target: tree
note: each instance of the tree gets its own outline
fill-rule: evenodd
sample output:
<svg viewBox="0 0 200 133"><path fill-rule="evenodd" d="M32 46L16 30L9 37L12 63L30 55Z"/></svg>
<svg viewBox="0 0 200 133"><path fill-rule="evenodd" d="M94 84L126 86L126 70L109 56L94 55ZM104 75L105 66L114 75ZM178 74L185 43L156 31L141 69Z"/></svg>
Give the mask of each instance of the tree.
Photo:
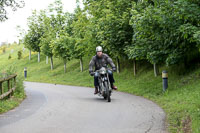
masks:
<svg viewBox="0 0 200 133"><path fill-rule="evenodd" d="M80 59L80 69L82 73L83 69L83 58L87 52L86 49L87 51L88 44L85 38L86 37L88 21L87 14L82 10L81 9L78 5L75 11L75 14L74 15L72 24L68 25L72 27L72 34L71 34L72 36L76 41L74 48L73 57L76 59Z"/></svg>
<svg viewBox="0 0 200 133"><path fill-rule="evenodd" d="M28 25L29 29L27 33L24 38L24 44L26 48L35 52L38 52L38 62L40 62L40 51L41 53L40 42L42 40L40 40L44 33L44 31L43 27L42 27L37 13L35 9L32 13L32 16L28 18Z"/></svg>
<svg viewBox="0 0 200 133"><path fill-rule="evenodd" d="M198 23L200 19L199 17L197 17L200 10L199 5L195 4L188 0L183 1L179 0L174 2L172 1L166 1L155 1L150 3L148 2L136 3L133 5L131 23L134 31L132 44L128 46L126 50L129 57L129 59L146 59L154 65L155 71L155 76L157 76L156 68L156 64L160 64L163 63L169 66L172 65L177 64L181 62L186 62L191 59L195 57L196 55L190 53L197 53L196 50L195 39L193 38L199 29ZM194 57L189 57L192 55Z"/></svg>
<svg viewBox="0 0 200 133"><path fill-rule="evenodd" d="M56 39L56 40L51 43L51 47L53 48L53 54L58 57L59 57L63 60L64 64L64 71L66 74L66 65L67 61L68 61L72 58L73 52L75 41L73 38L69 37L69 35L65 33L65 34L60 35L60 37Z"/></svg>
<svg viewBox="0 0 200 133"><path fill-rule="evenodd" d="M12 8L13 11L15 11L18 9L16 8L21 8L25 6L25 5L24 1L12 0L1 0L0 3L0 21L5 21L7 18L8 20L7 13L8 15L7 11L8 7Z"/></svg>
<svg viewBox="0 0 200 133"><path fill-rule="evenodd" d="M24 40L26 33L25 29L23 29L18 25L16 28L19 33L19 35L17 36L19 39L19 44L24 44ZM29 48L29 60L31 60L31 51ZM16 43L16 42L15 41L15 43Z"/></svg>
<svg viewBox="0 0 200 133"><path fill-rule="evenodd" d="M124 47L130 43L132 39L131 39L133 32L132 28L129 24L130 16L131 18L130 12L132 4L132 0L120 0L122 1L110 0L94 1L86 0L85 4L87 9L89 10L89 14L91 14L91 19L94 26L94 28L93 32L95 32L97 41L97 45L102 45L104 48L106 53L107 53L113 57L116 58L118 71L119 73L119 66L120 66L119 62L119 58L123 57L127 57L126 56L124 52Z"/></svg>
<svg viewBox="0 0 200 133"><path fill-rule="evenodd" d="M65 30L64 29L66 22L66 16L67 14L63 12L63 5L61 1L60 0L56 0L54 3L49 5L48 10L44 11L42 11L40 16L41 24L43 25L44 29L44 35L40 38L41 42L40 44L42 52L47 56L50 57L51 61L51 70L53 70L53 48L51 45L56 38L59 38L61 30Z"/></svg>
<svg viewBox="0 0 200 133"><path fill-rule="evenodd" d="M45 13L47 12L43 11L42 10L40 17L42 19L40 19L42 26L44 30L44 33L42 37L41 35L40 42L41 50L44 54L45 55L48 57L46 58L50 57L51 63L51 70L53 70L53 54L51 46L50 48L50 44L55 38L55 33L51 26L51 18L47 17Z"/></svg>

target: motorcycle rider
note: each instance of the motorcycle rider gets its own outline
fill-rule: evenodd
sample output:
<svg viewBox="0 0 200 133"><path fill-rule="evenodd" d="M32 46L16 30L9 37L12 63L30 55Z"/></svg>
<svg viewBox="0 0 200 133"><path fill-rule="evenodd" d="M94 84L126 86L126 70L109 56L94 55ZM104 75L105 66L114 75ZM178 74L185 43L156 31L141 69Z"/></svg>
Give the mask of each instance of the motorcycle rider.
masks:
<svg viewBox="0 0 200 133"><path fill-rule="evenodd" d="M98 76L99 76L98 72L94 72L93 69L94 65L95 67L95 71L101 69L99 68L104 67L108 65L109 63L111 66L113 71L116 71L116 69L115 65L112 60L107 54L103 53L103 50L101 46L97 46L99 47L96 47L96 55L92 57L92 58L89 64L89 72L91 76L94 76L94 82L95 90L94 94L97 94L98 92L98 87L99 85L98 80ZM113 74L111 70L108 70L108 74L110 82L112 89L117 90L117 87L113 84L115 81L113 77Z"/></svg>

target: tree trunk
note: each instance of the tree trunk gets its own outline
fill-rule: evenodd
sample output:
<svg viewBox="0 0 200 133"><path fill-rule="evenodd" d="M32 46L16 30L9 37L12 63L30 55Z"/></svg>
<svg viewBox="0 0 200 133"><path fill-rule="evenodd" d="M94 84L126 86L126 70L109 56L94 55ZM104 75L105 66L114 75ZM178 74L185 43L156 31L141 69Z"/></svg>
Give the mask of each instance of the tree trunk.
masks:
<svg viewBox="0 0 200 133"><path fill-rule="evenodd" d="M136 76L136 71L137 73L136 66L136 60L134 58L133 62L133 66L134 76Z"/></svg>
<svg viewBox="0 0 200 133"><path fill-rule="evenodd" d="M31 60L31 50L29 50L29 60Z"/></svg>
<svg viewBox="0 0 200 133"><path fill-rule="evenodd" d="M82 73L83 71L83 61L81 57L80 59L80 69Z"/></svg>
<svg viewBox="0 0 200 133"><path fill-rule="evenodd" d="M48 64L48 56L46 56L46 64Z"/></svg>
<svg viewBox="0 0 200 133"><path fill-rule="evenodd" d="M155 77L157 77L159 73L159 71L158 67L156 63L154 63L154 73Z"/></svg>
<svg viewBox="0 0 200 133"><path fill-rule="evenodd" d="M64 59L64 73L66 73L66 63L67 63L66 59Z"/></svg>
<svg viewBox="0 0 200 133"><path fill-rule="evenodd" d="M40 52L38 52L38 62L40 62Z"/></svg>
<svg viewBox="0 0 200 133"><path fill-rule="evenodd" d="M117 73L120 73L120 64L118 56L117 59Z"/></svg>
<svg viewBox="0 0 200 133"><path fill-rule="evenodd" d="M51 62L51 70L53 70L53 57L52 55L50 59L52 60L50 60Z"/></svg>

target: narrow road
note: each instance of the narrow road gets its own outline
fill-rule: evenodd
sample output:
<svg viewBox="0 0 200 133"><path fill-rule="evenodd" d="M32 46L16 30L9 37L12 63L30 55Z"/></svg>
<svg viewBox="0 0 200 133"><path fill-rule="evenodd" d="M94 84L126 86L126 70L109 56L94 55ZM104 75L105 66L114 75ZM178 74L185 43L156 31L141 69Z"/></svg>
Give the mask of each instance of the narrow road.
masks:
<svg viewBox="0 0 200 133"><path fill-rule="evenodd" d="M25 99L19 107L4 114L0 115L0 133L166 133L165 128L165 114L162 109L152 102L141 97L119 92L114 92L111 97L112 99L111 103L106 102L104 99L93 95L94 90L93 88L79 87L70 86L39 83L25 82L25 87L27 94L27 99Z"/></svg>

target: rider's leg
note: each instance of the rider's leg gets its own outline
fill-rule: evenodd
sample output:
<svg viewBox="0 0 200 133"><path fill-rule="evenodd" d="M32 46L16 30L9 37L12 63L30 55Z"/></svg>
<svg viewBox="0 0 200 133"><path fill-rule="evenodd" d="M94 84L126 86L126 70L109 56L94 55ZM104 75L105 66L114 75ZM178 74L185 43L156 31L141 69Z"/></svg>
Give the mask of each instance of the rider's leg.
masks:
<svg viewBox="0 0 200 133"><path fill-rule="evenodd" d="M94 94L97 94L98 92L98 87L99 85L98 80L98 76L99 76L97 72L95 72L94 77L94 82L95 90Z"/></svg>
<svg viewBox="0 0 200 133"><path fill-rule="evenodd" d="M112 71L110 70L108 70L108 73L109 79L112 89L117 90L117 89L116 85L115 87L113 83L115 83L115 82Z"/></svg>

